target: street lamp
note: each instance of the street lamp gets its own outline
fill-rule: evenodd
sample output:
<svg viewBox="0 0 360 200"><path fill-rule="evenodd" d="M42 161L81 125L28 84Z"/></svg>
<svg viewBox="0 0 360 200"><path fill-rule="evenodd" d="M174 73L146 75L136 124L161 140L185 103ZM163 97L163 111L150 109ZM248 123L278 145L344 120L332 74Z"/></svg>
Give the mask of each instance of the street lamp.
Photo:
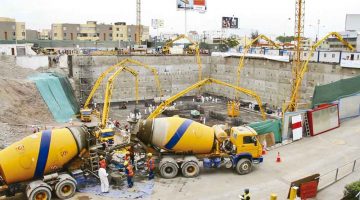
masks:
<svg viewBox="0 0 360 200"><path fill-rule="evenodd" d="M187 17L186 13L188 12L186 12L187 8L186 5L189 4L189 0L182 0L180 1L184 3L184 8L185 12L184 10L185 14L185 33L184 33L186 36L187 32Z"/></svg>

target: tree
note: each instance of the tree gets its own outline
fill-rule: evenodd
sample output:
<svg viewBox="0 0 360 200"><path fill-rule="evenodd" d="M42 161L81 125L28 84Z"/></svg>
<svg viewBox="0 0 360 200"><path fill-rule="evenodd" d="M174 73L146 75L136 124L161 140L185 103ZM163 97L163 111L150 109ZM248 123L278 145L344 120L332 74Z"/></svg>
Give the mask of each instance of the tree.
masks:
<svg viewBox="0 0 360 200"><path fill-rule="evenodd" d="M345 186L344 195L345 196L341 199L348 200L355 200L359 199L355 196L360 193L360 181L356 181L352 183Z"/></svg>
<svg viewBox="0 0 360 200"><path fill-rule="evenodd" d="M258 30L254 30L256 31L251 32L251 38L252 40L256 39L259 35ZM258 40L256 41L255 41L254 45L257 45L258 44Z"/></svg>
<svg viewBox="0 0 360 200"><path fill-rule="evenodd" d="M290 42L294 40L294 36L279 36L275 39L283 43L288 42Z"/></svg>
<svg viewBox="0 0 360 200"><path fill-rule="evenodd" d="M238 44L239 46L239 41L237 39L233 38L226 38L228 39L224 40L224 44L229 48L232 48L237 46Z"/></svg>

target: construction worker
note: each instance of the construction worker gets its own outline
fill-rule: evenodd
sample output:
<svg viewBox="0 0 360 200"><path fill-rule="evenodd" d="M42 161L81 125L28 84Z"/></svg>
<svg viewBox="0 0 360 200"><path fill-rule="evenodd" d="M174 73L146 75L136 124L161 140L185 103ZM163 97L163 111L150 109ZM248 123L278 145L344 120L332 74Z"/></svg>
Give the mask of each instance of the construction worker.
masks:
<svg viewBox="0 0 360 200"><path fill-rule="evenodd" d="M134 175L133 167L132 166L129 162L130 161L126 161L124 162L125 170L125 174L127 175L127 179L128 187L131 188L133 187L133 181L132 179Z"/></svg>
<svg viewBox="0 0 360 200"><path fill-rule="evenodd" d="M106 169L107 165L106 161L102 155L99 156L100 161L99 162L99 166Z"/></svg>
<svg viewBox="0 0 360 200"><path fill-rule="evenodd" d="M101 192L104 193L108 193L109 191L109 186L108 177L107 179L108 173L106 172L106 168L102 165L100 165L100 167L98 171L98 175L100 179L101 185Z"/></svg>
<svg viewBox="0 0 360 200"><path fill-rule="evenodd" d="M244 194L243 195L239 195L240 199L245 200L250 200L250 196L249 189L245 189L244 192Z"/></svg>
<svg viewBox="0 0 360 200"><path fill-rule="evenodd" d="M150 180L154 179L154 172L155 166L154 159L152 157L152 153L148 153L147 155L148 159L146 164L147 166L147 170L148 168L149 174L148 179Z"/></svg>
<svg viewBox="0 0 360 200"><path fill-rule="evenodd" d="M126 151L125 156L125 161L130 161L130 152L128 151Z"/></svg>

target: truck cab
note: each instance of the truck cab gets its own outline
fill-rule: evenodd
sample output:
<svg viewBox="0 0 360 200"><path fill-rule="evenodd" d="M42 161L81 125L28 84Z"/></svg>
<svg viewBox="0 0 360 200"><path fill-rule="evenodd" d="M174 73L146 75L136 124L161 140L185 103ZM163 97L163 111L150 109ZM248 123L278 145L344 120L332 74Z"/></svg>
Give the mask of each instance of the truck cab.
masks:
<svg viewBox="0 0 360 200"><path fill-rule="evenodd" d="M90 109L84 109L86 108L80 110L80 117L82 122L91 122L91 114L92 110Z"/></svg>
<svg viewBox="0 0 360 200"><path fill-rule="evenodd" d="M257 134L255 130L250 127L244 126L239 127L232 127L230 131L230 142L234 145L235 155L231 155L233 165L236 170L239 174L246 174L250 172L252 168L252 163L260 163L263 161L262 152L262 146L257 139Z"/></svg>
<svg viewBox="0 0 360 200"><path fill-rule="evenodd" d="M241 126L239 127L235 127L231 128L230 137L231 142L236 146L236 152L237 156L239 154L246 153L250 154L252 158L260 158L262 155L262 146L258 140L257 139L257 134L255 130L250 127L245 126Z"/></svg>
<svg viewBox="0 0 360 200"><path fill-rule="evenodd" d="M101 143L102 142L108 142L110 144L114 144L114 142L115 130L111 128L106 128L108 129L101 129L98 137Z"/></svg>

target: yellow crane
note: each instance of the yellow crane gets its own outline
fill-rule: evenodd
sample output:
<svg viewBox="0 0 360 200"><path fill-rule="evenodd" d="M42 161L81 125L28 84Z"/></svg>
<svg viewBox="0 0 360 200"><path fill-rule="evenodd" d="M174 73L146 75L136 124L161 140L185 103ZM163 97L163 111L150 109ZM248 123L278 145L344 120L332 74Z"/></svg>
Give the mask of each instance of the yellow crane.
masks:
<svg viewBox="0 0 360 200"><path fill-rule="evenodd" d="M89 105L96 91L97 91L101 84L103 80L108 74L124 64L129 63L131 63L145 68L150 70L154 76L155 78L156 86L161 97L163 96L161 85L159 79L158 72L155 67L153 67L138 61L131 59L127 58L123 60L122 60L114 65L113 65L108 68L102 73L101 74L96 81L82 109L80 111L81 121L91 121L91 111L92 111L89 107Z"/></svg>
<svg viewBox="0 0 360 200"><path fill-rule="evenodd" d="M151 119L155 118L160 114L161 114L166 107L174 101L176 100L187 93L193 90L205 86L203 85L213 84L211 83L217 84L235 89L236 90L252 97L255 98L260 108L261 114L264 120L266 119L266 115L264 111L260 97L254 92L250 90L246 89L236 86L230 84L216 79L210 78L206 78L185 89L178 93L170 97L163 102L149 115L147 119Z"/></svg>
<svg viewBox="0 0 360 200"><path fill-rule="evenodd" d="M245 62L244 64L245 57L252 45L258 41L259 39L263 39L270 43L273 46L279 49L281 47L279 46L269 38L266 36L262 34L259 35L254 39L247 45L245 46L244 51L241 57L240 56L239 64L237 70L237 86L240 86L240 80L241 70L243 69Z"/></svg>
<svg viewBox="0 0 360 200"><path fill-rule="evenodd" d="M114 88L113 82L115 79L121 72L126 71L132 74L135 78L135 93L136 103L138 103L139 96L138 93L138 72L135 70L126 66L122 66L110 77L109 78L107 82L104 101L102 119L99 128L96 132L96 137L102 142L107 142L112 143L114 142L115 130L111 128L106 127L109 114L111 100L113 88Z"/></svg>
<svg viewBox="0 0 360 200"><path fill-rule="evenodd" d="M195 54L197 63L199 72L198 77L198 81L201 81L202 79L202 64L200 55L199 44L188 37L186 35L182 34L181 34L174 39L168 42L163 46L162 51L163 54L170 54L170 49L175 41L177 41L181 39L187 39L191 44L190 48L189 46L188 54L189 52L194 53L191 51L196 51L194 52Z"/></svg>
<svg viewBox="0 0 360 200"><path fill-rule="evenodd" d="M117 71L110 77L109 78L106 87L103 109L102 120L100 127L105 129L109 113L110 106L113 88L114 87L113 82L114 80L121 72L126 71L127 71L132 74L135 78L135 95L136 103L138 103L139 96L138 91L138 72L135 70L126 66L122 66L121 68L117 69Z"/></svg>
<svg viewBox="0 0 360 200"><path fill-rule="evenodd" d="M335 37L345 45L349 50L353 51L354 47L346 41L343 38L339 33L335 32L331 32L314 44L311 49L305 62L302 64L297 77L294 83L293 84L293 89L291 95L290 101L283 109L283 113L287 111L295 111L297 107L297 102L299 98L299 90L301 86L302 80L304 76L308 69L308 64L311 58L318 47L327 39L331 36Z"/></svg>

